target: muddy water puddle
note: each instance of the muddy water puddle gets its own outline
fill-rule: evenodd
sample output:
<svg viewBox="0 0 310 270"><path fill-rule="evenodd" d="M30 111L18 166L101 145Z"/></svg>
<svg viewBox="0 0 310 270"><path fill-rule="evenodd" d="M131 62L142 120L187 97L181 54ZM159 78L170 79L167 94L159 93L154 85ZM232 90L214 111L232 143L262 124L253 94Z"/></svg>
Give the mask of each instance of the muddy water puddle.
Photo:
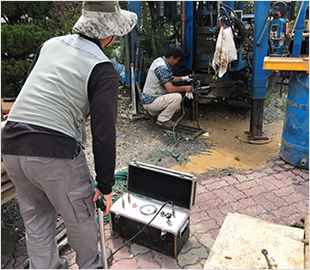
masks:
<svg viewBox="0 0 310 270"><path fill-rule="evenodd" d="M250 123L250 119L244 120L235 115L227 115L229 114L220 117L216 116L206 117L199 120L200 127L206 131L200 138L205 140L213 147L206 152L202 152L196 156L190 156L188 164L182 165L176 165L171 169L187 173L200 174L209 170L225 168L231 167L237 169L258 169L268 166L268 161L269 157L278 153L279 153L283 125L283 121L263 125L263 132L269 140L261 140L257 141L249 140L248 135L244 132L249 131Z"/></svg>

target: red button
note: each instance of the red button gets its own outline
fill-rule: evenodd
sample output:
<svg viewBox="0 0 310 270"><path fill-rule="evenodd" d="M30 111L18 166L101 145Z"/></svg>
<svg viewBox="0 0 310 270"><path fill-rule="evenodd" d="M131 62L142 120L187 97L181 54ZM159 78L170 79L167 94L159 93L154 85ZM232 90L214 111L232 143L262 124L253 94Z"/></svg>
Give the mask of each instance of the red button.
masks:
<svg viewBox="0 0 310 270"><path fill-rule="evenodd" d="M137 207L137 204L135 203L134 202L132 206L135 208Z"/></svg>

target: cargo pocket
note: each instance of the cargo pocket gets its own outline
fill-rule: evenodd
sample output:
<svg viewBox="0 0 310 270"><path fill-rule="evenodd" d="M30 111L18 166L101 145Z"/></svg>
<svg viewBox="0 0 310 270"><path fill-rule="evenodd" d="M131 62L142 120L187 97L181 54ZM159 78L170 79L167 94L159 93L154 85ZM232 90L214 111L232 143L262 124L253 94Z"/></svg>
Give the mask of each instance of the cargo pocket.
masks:
<svg viewBox="0 0 310 270"><path fill-rule="evenodd" d="M86 220L91 216L94 214L95 207L93 202L94 190L90 180L89 182L81 187L78 188L68 193L68 198L71 204L76 217L77 222L80 223Z"/></svg>

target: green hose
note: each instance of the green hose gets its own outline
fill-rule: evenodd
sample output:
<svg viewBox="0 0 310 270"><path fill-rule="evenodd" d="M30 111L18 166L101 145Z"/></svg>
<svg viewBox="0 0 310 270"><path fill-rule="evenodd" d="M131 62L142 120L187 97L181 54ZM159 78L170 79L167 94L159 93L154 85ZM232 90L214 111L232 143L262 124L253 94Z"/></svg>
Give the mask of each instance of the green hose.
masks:
<svg viewBox="0 0 310 270"><path fill-rule="evenodd" d="M121 171L116 173L115 174L115 184L112 188L113 192L112 203L114 204L115 201L119 199L122 195L122 194L127 193L127 171ZM108 223L109 221L109 215L104 215L104 223ZM98 221L98 216L97 207L95 207L96 214L97 218L97 223ZM98 184L96 181L94 184L94 189L96 189Z"/></svg>
<svg viewBox="0 0 310 270"><path fill-rule="evenodd" d="M184 116L185 115L185 111L184 104L185 96L184 94L182 101L182 110L183 112L182 116L178 119L173 127L172 131L173 135L173 138L175 142L173 146L172 146L170 150L165 149L160 151L156 154L154 159L155 159L154 165L156 166L157 164L157 160L160 155L166 152L166 153L170 153L176 160L180 165L185 164L187 160L187 158L182 154L180 154L176 155L173 151L173 149L177 146L179 142L176 137L175 134L175 129L177 125Z"/></svg>

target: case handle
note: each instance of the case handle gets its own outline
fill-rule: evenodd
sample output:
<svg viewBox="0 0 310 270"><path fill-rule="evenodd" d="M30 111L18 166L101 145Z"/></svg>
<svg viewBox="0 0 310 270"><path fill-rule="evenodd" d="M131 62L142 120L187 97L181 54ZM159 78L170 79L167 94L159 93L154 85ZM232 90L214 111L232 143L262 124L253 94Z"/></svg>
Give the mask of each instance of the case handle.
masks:
<svg viewBox="0 0 310 270"><path fill-rule="evenodd" d="M181 229L179 234L179 238L181 239L183 234L188 227L189 222L189 218L184 224Z"/></svg>

